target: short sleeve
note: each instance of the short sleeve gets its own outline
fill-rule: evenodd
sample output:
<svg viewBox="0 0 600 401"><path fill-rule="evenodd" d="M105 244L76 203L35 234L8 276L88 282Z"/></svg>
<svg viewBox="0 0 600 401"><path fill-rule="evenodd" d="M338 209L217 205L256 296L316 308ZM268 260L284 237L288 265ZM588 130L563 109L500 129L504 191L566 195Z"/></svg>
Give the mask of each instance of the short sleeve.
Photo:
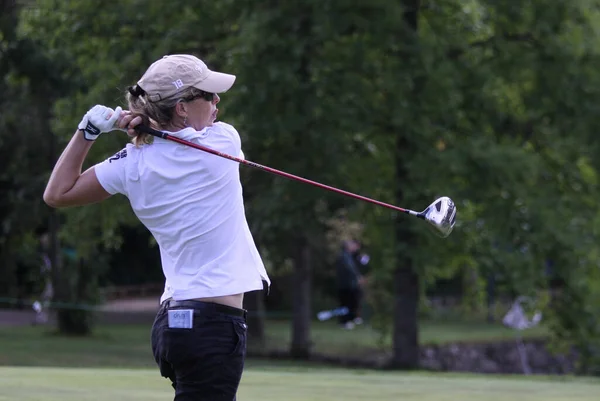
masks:
<svg viewBox="0 0 600 401"><path fill-rule="evenodd" d="M109 193L113 195L117 193L126 195L125 186L126 167L127 147L102 162L95 165L94 168L97 178L102 187Z"/></svg>
<svg viewBox="0 0 600 401"><path fill-rule="evenodd" d="M223 122L218 123L219 128L223 129L226 133L226 134L230 141L228 152L231 156L237 157L243 159L244 159L244 154L241 148L241 139L237 130L231 125Z"/></svg>

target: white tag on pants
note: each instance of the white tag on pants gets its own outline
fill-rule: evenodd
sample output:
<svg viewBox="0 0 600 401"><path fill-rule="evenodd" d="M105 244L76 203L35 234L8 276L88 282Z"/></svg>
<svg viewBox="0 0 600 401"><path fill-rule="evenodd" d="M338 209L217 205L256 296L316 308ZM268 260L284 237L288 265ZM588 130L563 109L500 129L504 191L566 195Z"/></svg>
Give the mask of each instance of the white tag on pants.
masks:
<svg viewBox="0 0 600 401"><path fill-rule="evenodd" d="M193 310L168 310L168 328L176 328L191 329L193 326Z"/></svg>

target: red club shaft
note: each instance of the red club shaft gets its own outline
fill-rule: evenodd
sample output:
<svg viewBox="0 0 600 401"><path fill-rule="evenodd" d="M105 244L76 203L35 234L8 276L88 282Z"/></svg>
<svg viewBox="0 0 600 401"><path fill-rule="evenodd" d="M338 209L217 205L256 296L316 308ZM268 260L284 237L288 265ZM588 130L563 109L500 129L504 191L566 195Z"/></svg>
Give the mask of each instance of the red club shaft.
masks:
<svg viewBox="0 0 600 401"><path fill-rule="evenodd" d="M191 147L200 150L246 165L274 174L290 179L305 183L327 190L350 197L394 210L405 213L413 214L418 214L412 211L356 194L314 181L291 174L269 167L250 161L232 156L201 145L194 143L151 128L144 125L136 127L136 130L155 136Z"/></svg>

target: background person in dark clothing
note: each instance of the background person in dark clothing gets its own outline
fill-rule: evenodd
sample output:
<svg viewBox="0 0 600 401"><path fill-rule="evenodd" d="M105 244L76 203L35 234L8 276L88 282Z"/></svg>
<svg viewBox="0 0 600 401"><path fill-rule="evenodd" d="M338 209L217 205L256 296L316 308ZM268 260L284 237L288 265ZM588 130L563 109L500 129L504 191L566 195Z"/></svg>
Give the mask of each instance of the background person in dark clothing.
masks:
<svg viewBox="0 0 600 401"><path fill-rule="evenodd" d="M365 296L365 292L367 291L367 283L368 279L369 267L370 256L364 252L362 244L358 241L358 248L353 254L354 259L362 278L359 288L358 301L358 305L356 313L356 316L353 321L355 324L359 325L363 323L362 313Z"/></svg>
<svg viewBox="0 0 600 401"><path fill-rule="evenodd" d="M361 287L364 281L355 257L356 252L360 249L360 244L355 240L349 240L344 242L336 263L337 282L338 298L340 303L340 307L344 307L348 308L348 313L344 315L340 316L340 322L344 328L349 329L354 328L356 318L359 307L361 294Z"/></svg>

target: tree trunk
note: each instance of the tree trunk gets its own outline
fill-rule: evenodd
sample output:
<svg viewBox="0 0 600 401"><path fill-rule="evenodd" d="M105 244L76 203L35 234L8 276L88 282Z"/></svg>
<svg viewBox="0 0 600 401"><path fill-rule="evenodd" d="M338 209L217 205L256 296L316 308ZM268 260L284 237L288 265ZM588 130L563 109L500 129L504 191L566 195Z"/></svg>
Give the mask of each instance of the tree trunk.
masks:
<svg viewBox="0 0 600 401"><path fill-rule="evenodd" d="M403 369L414 369L418 367L419 363L418 318L419 288L419 279L418 275L414 270L410 259L402 255L398 255L398 266L394 274L394 288L395 292L394 305L393 346L392 367ZM396 230L399 236L406 234L401 230ZM401 242L403 237L399 237Z"/></svg>
<svg viewBox="0 0 600 401"><path fill-rule="evenodd" d="M247 320L248 326L248 333L249 341L253 349L263 350L265 345L265 308L263 295L263 290L246 293L244 299L245 307L248 311L248 316Z"/></svg>
<svg viewBox="0 0 600 401"><path fill-rule="evenodd" d="M49 239L48 256L50 260L51 270L50 274L53 293L50 307L47 313L51 314L56 312L55 304L59 304L64 301L65 297L64 283L61 279L62 261L60 250L59 229L59 218L58 213L54 208L49 211L48 223Z"/></svg>
<svg viewBox="0 0 600 401"><path fill-rule="evenodd" d="M296 251L294 255L294 277L293 300L292 338L290 353L292 357L300 359L307 359L310 355L310 330L311 304L310 299L311 285L311 249L305 238L297 242Z"/></svg>
<svg viewBox="0 0 600 401"><path fill-rule="evenodd" d="M419 287L419 277L415 271L411 257L407 256L405 250L415 246L414 237L410 229L410 223L406 221L406 216L399 216L396 222L395 233L397 242L396 269L394 273L394 313L393 336L393 354L391 364L393 368L408 369L418 368L419 360L418 321ZM399 137L396 144L397 148L396 172L397 182L403 183L407 181L407 172L401 159L408 145L403 137ZM396 191L397 204L401 205L405 203L402 185Z"/></svg>
<svg viewBox="0 0 600 401"><path fill-rule="evenodd" d="M2 278L0 281L0 296L5 294L9 301L17 300L17 306L21 307L22 302L19 285L17 271L17 266L14 254L12 250L14 249L13 240L10 236L7 241L3 246L3 250L0 253L0 264L1 262L0 273L2 274Z"/></svg>
<svg viewBox="0 0 600 401"><path fill-rule="evenodd" d="M59 331L63 334L81 336L89 335L92 331L93 313L81 305L77 305L88 300L89 295L93 293L94 281L93 273L89 266L86 266L86 260L79 258L75 259L64 263L62 271L64 275L61 279L61 283L67 282L67 278L72 279L68 289L70 295L64 298L67 304L59 308L57 318Z"/></svg>
<svg viewBox="0 0 600 401"><path fill-rule="evenodd" d="M405 221L405 216L400 216L397 221L395 230L397 244L397 267L394 273L394 292L393 354L390 363L392 368L409 369L416 369L419 364L418 319L419 289L419 277L414 268L411 258L405 254L405 250L415 246L409 223ZM401 183L407 182L409 178L405 165L404 155L410 154L409 143L406 139L408 134L399 129L399 135L396 142L396 182ZM403 40L416 40L418 12L421 0L405 0L406 10L404 14L404 21L409 33ZM396 204L401 205L405 204L405 198L402 185L399 185L396 191Z"/></svg>
<svg viewBox="0 0 600 401"><path fill-rule="evenodd" d="M310 297L311 289L311 249L307 236L302 236L294 241L293 252L294 277L293 300L292 336L290 353L293 358L302 359L308 359L311 351L310 335L311 307ZM304 4L298 8L298 17L294 28L299 39L305 43L300 56L297 74L299 78L304 84L299 94L308 100L301 102L301 112L304 116L304 127L297 127L296 141L298 141L298 149L302 149L303 138L302 131L311 129L314 112L314 104L312 100L314 93L314 87L310 84L311 78L310 65L313 53L312 44L312 11L310 5Z"/></svg>
<svg viewBox="0 0 600 401"><path fill-rule="evenodd" d="M48 256L50 260L50 279L53 290L51 302L48 312L50 314L56 313L56 308L54 305L59 304L65 301L65 283L61 276L62 265L63 265L59 235L60 225L60 219L58 211L54 208L50 208L48 218L48 236L49 240L48 249ZM50 142L49 149L48 162L50 170L52 170L58 158L57 139L54 133L48 127L47 134ZM46 121L50 121L50 111L48 106L38 105L40 112L43 113L42 118L47 118ZM62 332L61 327L59 323L59 331Z"/></svg>

